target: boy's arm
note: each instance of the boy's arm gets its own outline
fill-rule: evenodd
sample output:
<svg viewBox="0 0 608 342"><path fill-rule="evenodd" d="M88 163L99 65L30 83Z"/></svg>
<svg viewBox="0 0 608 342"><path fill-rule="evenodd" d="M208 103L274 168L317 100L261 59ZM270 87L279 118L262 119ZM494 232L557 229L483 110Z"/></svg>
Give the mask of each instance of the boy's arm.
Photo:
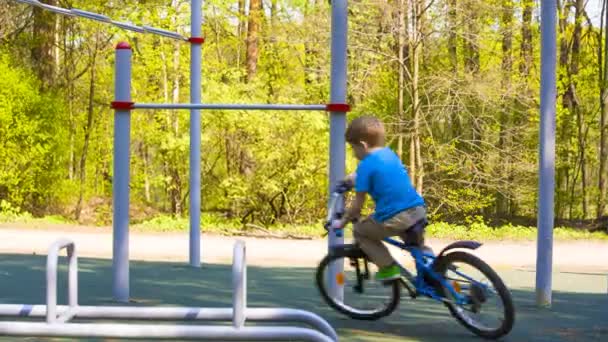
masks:
<svg viewBox="0 0 608 342"><path fill-rule="evenodd" d="M346 210L343 218L342 219L342 226L344 226L350 221L355 218L359 217L364 204L366 199L367 193L365 192L356 192L355 197L350 207Z"/></svg>

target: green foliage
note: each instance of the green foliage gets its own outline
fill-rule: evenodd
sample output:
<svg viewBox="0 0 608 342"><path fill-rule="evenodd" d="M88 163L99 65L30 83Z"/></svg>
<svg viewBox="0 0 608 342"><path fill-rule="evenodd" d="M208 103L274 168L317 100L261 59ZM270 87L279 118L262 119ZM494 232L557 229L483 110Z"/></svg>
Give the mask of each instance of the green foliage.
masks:
<svg viewBox="0 0 608 342"><path fill-rule="evenodd" d="M66 134L62 102L51 94L41 93L36 79L27 71L14 65L7 54L0 52L0 114L0 198L29 211L37 211L42 203L53 203L58 189L53 186L61 177L66 155L65 145Z"/></svg>
<svg viewBox="0 0 608 342"><path fill-rule="evenodd" d="M533 48L529 74L522 72L523 59L520 2L513 2L516 9L511 28L505 28L497 2L474 0L456 8L457 26L450 28L446 1L430 3L421 16L419 38L415 32L407 32L405 46L400 46L397 2L349 1L348 101L354 108L348 119L364 114L376 114L386 123L389 146L397 150L401 145L403 162L410 168L415 87L418 102L424 194L434 221L465 222L467 226L438 224L432 234L499 236L506 231L523 238L534 235L521 227L494 229L471 217L508 219L536 216L539 66L540 50ZM27 211L35 215L54 214L100 224L111 223L113 113L107 104L113 100L113 48L115 43L126 39L133 47L132 97L138 102L189 102L189 46L156 36L133 33L82 19L57 17L56 46L45 63L54 65L55 80L37 79L40 62L30 56L36 41L27 6L12 4L22 14L2 18L1 36L12 50L0 54L0 197L5 217L16 217ZM327 194L329 115L315 112L209 111L202 112L202 203L204 228L228 231L259 225L278 231L298 230L313 235L321 233L316 223L324 216ZM238 14L238 1L204 1L203 103L327 103L329 96L330 50L330 7L326 1L280 0L274 14L266 7L258 44L257 75L247 80L247 14ZM188 230L185 217L188 209L190 113L186 111L133 111L131 118L131 214L143 230ZM584 26L577 73L573 73L571 43L567 62L559 66L556 217L588 219L598 196L598 94L597 29ZM120 6L104 1L78 1L71 3L74 7L106 14L111 17L189 34L189 7L186 1L161 2L123 1ZM414 39L420 39L419 73L414 87L412 57L398 62L399 49L411 54ZM562 108L563 94L574 83L579 112ZM574 22L571 13L558 39L572 42ZM399 69L404 71L403 108L398 108ZM539 23L532 19L531 46L539 46ZM476 53L479 57L478 72L464 67ZM346 170L352 172L358 163L347 151ZM456 65L452 65L450 34L455 33ZM510 29L512 44L507 52L500 44ZM511 70L503 64L506 52L511 56ZM583 158L586 170L583 196ZM584 200L591 202L584 211Z"/></svg>
<svg viewBox="0 0 608 342"><path fill-rule="evenodd" d="M427 228L427 236L432 238L450 240L474 240L482 242L487 241L535 241L537 238L537 229L534 227L518 226L509 224L501 227L491 227L482 222L475 222L469 225L453 224L443 222L430 224ZM554 240L608 240L608 235L601 232L593 232L565 227L556 227L554 230Z"/></svg>

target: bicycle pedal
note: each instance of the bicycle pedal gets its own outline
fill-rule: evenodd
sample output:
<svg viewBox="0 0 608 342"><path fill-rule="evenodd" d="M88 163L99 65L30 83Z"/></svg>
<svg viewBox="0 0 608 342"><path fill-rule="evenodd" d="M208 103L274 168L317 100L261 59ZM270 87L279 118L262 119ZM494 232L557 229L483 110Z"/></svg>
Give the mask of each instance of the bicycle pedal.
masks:
<svg viewBox="0 0 608 342"><path fill-rule="evenodd" d="M411 287L407 282L402 279L401 278L401 283L406 289L411 299L415 299L417 297L417 293L416 290Z"/></svg>

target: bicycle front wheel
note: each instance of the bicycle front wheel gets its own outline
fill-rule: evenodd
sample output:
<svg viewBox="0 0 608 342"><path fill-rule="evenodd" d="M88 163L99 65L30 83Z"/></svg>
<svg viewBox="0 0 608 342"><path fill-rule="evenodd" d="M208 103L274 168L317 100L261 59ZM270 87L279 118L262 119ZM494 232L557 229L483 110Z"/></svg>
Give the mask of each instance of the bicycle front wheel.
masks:
<svg viewBox="0 0 608 342"><path fill-rule="evenodd" d="M397 307L400 297L400 285L397 280L386 284L375 280L376 266L363 258L354 258L336 255L327 255L321 262L317 268L316 279L317 286L323 298L331 307L353 319L364 320L375 320L390 315ZM330 282L344 287L343 296L332 296L328 291ZM343 266L343 271L336 274L331 274L329 265L339 265Z"/></svg>

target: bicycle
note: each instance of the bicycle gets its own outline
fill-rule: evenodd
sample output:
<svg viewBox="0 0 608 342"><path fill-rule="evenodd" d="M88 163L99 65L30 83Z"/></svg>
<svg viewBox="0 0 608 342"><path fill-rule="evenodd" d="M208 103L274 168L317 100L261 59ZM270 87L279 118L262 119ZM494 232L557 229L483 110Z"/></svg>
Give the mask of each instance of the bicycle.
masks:
<svg viewBox="0 0 608 342"><path fill-rule="evenodd" d="M478 336L489 339L496 339L509 333L514 325L515 311L510 292L496 272L486 263L474 255L460 250L465 249L474 250L480 247L481 243L473 241L458 241L448 245L436 256L424 244L424 230L427 224L425 220L415 224L401 238L403 242L390 238L383 239L389 244L409 253L415 264L416 273L414 274L401 264L402 276L399 280L383 283L374 281L375 266L356 243L331 246L328 255L324 257L317 268L316 283L324 300L337 311L353 319L364 320L376 320L389 315L397 308L401 295L401 287L405 288L411 298L426 297L446 305L451 315L469 330ZM330 222L343 216L337 207L338 200L352 188L346 183L340 183L332 193L327 219L324 226L328 233L341 236L343 229L333 229ZM491 309L490 303L492 299L499 299L498 314L494 325L490 325L478 316ZM344 286L344 296L331 296L328 290L328 284L333 280L338 286ZM468 275L467 266L483 275L483 280L474 280L478 277ZM329 266L336 263L344 269L332 275ZM361 304L350 304L350 299L357 300L364 299ZM365 300L362 296L372 293L371 299Z"/></svg>

